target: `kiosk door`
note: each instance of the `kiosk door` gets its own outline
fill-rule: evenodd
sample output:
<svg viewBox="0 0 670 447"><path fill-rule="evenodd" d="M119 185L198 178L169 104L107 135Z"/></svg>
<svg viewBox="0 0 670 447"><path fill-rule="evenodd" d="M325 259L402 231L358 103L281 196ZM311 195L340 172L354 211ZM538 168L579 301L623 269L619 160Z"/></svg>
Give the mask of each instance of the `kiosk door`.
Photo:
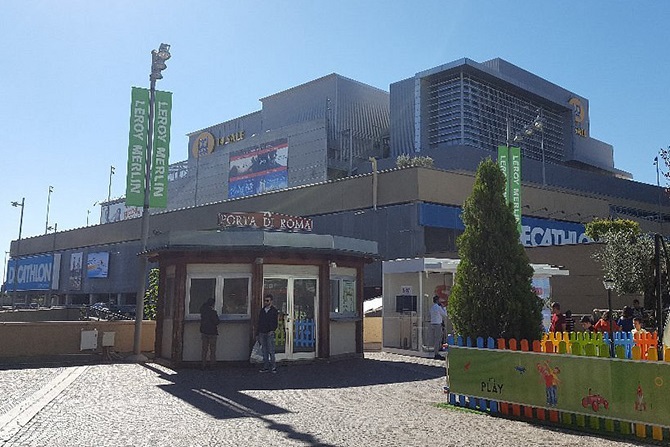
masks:
<svg viewBox="0 0 670 447"><path fill-rule="evenodd" d="M274 304L279 312L279 323L275 338L276 360L306 358L314 358L316 354L317 327L316 320L317 293L318 287L318 278L304 278L290 276L286 277L268 277L264 278L263 294L272 293Z"/></svg>

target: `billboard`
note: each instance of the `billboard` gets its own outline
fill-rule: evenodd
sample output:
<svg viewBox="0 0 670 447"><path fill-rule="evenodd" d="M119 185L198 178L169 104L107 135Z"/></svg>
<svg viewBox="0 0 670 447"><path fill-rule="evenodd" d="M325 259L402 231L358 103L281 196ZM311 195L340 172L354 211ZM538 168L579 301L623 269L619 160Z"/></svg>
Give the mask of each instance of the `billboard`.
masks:
<svg viewBox="0 0 670 447"><path fill-rule="evenodd" d="M239 151L231 152L230 157L229 171L228 198L236 198L286 188L288 184L287 162L288 158L288 141L285 137L277 140L246 148Z"/></svg>
<svg viewBox="0 0 670 447"><path fill-rule="evenodd" d="M109 252L96 252L94 253L89 253L87 256L87 278L107 278L108 274L109 260Z"/></svg>
<svg viewBox="0 0 670 447"><path fill-rule="evenodd" d="M16 277L16 291L44 290L57 289L59 285L58 281L60 270L60 254L49 254L18 259L18 274ZM7 268L7 281L5 285L5 291L10 292L15 291L15 271L16 259L10 259Z"/></svg>
<svg viewBox="0 0 670 447"><path fill-rule="evenodd" d="M70 290L81 290L82 281L82 277L83 269L82 271L83 261L83 252L77 252L70 255L69 280L69 286Z"/></svg>
<svg viewBox="0 0 670 447"><path fill-rule="evenodd" d="M521 233L521 156L519 147L498 146L498 163L506 178L506 184L504 194L505 200L513 206L513 211L517 224L518 233Z"/></svg>
<svg viewBox="0 0 670 447"><path fill-rule="evenodd" d="M142 207L128 206L123 202L121 201L116 203L110 203L101 205L101 212L100 223L102 224L111 223L134 218L141 217L142 211Z"/></svg>
<svg viewBox="0 0 670 447"><path fill-rule="evenodd" d="M146 155L149 133L150 91L146 89L133 87L131 95L131 110L127 168L126 205L144 207L144 202L146 167ZM153 127L151 170L149 174L149 206L156 208L165 208L167 204L167 187L169 172L169 154L172 96L170 92L155 91Z"/></svg>
<svg viewBox="0 0 670 447"><path fill-rule="evenodd" d="M449 353L449 370L451 391L461 394L577 414L669 427L670 401L667 397L670 386L670 362L638 361L593 357L499 350L486 350L452 346Z"/></svg>
<svg viewBox="0 0 670 447"><path fill-rule="evenodd" d="M133 87L131 93L131 110L128 152L127 169L126 204L130 206L144 206L144 201L145 180L146 164L146 147L148 139L149 101L149 90L141 88Z"/></svg>
<svg viewBox="0 0 670 447"><path fill-rule="evenodd" d="M167 191L169 168L169 154L172 99L172 92L155 91L155 105L154 128L150 181L150 194L149 205L153 208L167 208Z"/></svg>

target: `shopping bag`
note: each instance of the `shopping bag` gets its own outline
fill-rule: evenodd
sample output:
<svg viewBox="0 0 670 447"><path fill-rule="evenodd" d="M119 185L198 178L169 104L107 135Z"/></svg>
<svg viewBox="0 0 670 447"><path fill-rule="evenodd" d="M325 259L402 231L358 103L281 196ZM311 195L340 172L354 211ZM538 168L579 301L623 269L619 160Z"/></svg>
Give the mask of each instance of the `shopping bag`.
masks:
<svg viewBox="0 0 670 447"><path fill-rule="evenodd" d="M263 359L262 348L259 342L260 341L256 341L252 349L250 357L250 362L253 363L262 363Z"/></svg>

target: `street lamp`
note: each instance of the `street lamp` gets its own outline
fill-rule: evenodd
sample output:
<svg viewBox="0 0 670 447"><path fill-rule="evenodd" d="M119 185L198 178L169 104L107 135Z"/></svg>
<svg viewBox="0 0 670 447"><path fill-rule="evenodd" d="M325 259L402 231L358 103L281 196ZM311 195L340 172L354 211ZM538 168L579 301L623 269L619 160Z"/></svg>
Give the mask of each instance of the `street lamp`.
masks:
<svg viewBox="0 0 670 447"><path fill-rule="evenodd" d="M48 196L46 212L46 213L45 236L48 232L49 226L49 216L50 200L51 194L53 191L53 186L49 186L48 189Z"/></svg>
<svg viewBox="0 0 670 447"><path fill-rule="evenodd" d="M108 190L108 199L107 197L108 206L111 199L111 195L112 179L113 174L115 174L115 168L112 164L112 166L110 166L109 183Z"/></svg>
<svg viewBox="0 0 670 447"><path fill-rule="evenodd" d="M538 109L536 118L530 123L524 126L523 133L515 135L512 141L519 144L525 137L529 137L538 132L540 132L541 141L540 142L541 155L542 173L542 182L543 186L546 186L546 166L545 159L544 136L544 119L542 109ZM509 130L508 131L508 140L510 135Z"/></svg>
<svg viewBox="0 0 670 447"><path fill-rule="evenodd" d="M150 91L148 125L148 134L146 150L144 200L141 221L141 251L139 262L138 282L136 300L136 309L133 354L129 360L141 362L148 360L141 353L141 333L143 317L143 304L146 287L146 279L147 259L145 255L147 247L149 224L150 181L153 139L155 91L156 81L163 78L161 71L167 68L165 63L171 56L169 50L171 45L161 43L158 50L151 50L152 60L150 78Z"/></svg>
<svg viewBox="0 0 670 447"><path fill-rule="evenodd" d="M613 279L607 278L603 280L604 287L607 291L608 304L609 326L610 352L611 357L614 357L614 351L613 328L612 307L611 296L611 292L614 287L615 283Z"/></svg>
<svg viewBox="0 0 670 447"><path fill-rule="evenodd" d="M21 207L20 220L19 229L19 233L17 243L16 256L14 264L13 289L12 298L12 307L14 310L16 303L16 297L18 285L19 260L20 252L20 247L22 230L22 226L24 211L25 198L22 198L21 202L16 201L12 201L11 204L14 207Z"/></svg>

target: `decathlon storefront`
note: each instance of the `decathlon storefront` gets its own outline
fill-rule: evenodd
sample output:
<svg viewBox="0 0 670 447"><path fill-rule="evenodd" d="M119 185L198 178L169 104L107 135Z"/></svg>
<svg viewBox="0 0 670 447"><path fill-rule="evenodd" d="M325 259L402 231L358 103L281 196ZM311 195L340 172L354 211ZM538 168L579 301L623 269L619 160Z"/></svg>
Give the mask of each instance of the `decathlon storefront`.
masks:
<svg viewBox="0 0 670 447"><path fill-rule="evenodd" d="M161 283L157 320L156 356L177 365L200 361L201 345L199 329L201 305L209 298L215 299L215 308L221 319L217 349L217 360L227 362L248 361L255 334L256 318L262 306L262 296L272 292L280 317L275 339L278 361L363 355L362 323L363 281L363 266L374 259L377 252L377 242L334 236L266 230L262 224L263 214L234 213L245 216L247 228L227 229L223 231L172 232L163 236L163 244L150 251L149 256L159 264ZM274 221L281 225L281 218L273 214ZM249 215L258 218L250 225Z"/></svg>

